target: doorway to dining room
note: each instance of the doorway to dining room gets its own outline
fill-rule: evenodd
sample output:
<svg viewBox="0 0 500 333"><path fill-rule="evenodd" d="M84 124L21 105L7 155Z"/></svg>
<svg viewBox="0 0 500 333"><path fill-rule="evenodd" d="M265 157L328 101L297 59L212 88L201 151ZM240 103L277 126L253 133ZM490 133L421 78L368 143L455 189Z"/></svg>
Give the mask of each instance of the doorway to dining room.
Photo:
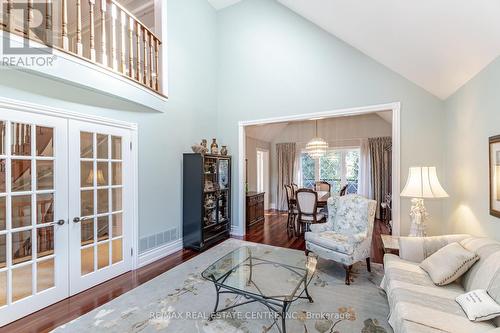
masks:
<svg viewBox="0 0 500 333"><path fill-rule="evenodd" d="M358 194L377 200L378 204L377 221L375 227L373 245L376 252L381 251L380 233L399 234L399 195L393 197L393 189L399 189L399 102L386 105L324 112L320 113L243 122L240 123L240 165L244 171L239 177L243 186L240 197L240 235L262 235L262 242L287 247L292 244L300 249L303 235L288 232L289 216L289 201L286 194L286 185L296 189L314 189L318 195L318 207L326 206L329 195ZM264 168L269 176L268 192L262 187L262 155L258 151L269 151L269 167ZM259 203L260 194L265 206L259 213L263 215L260 220L253 214L260 211L252 208L248 205ZM252 218L263 222L253 224L249 219L248 209L252 209Z"/></svg>

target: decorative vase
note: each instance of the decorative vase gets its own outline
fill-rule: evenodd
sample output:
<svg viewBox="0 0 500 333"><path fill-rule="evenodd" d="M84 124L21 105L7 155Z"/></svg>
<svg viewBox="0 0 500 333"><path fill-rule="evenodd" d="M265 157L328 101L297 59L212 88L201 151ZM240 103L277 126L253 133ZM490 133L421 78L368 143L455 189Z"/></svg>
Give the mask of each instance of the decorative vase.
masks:
<svg viewBox="0 0 500 333"><path fill-rule="evenodd" d="M211 154L217 155L218 153L218 145L215 138L214 137L211 145Z"/></svg>
<svg viewBox="0 0 500 333"><path fill-rule="evenodd" d="M220 155L227 156L228 153L227 146L223 145L220 152L222 154Z"/></svg>

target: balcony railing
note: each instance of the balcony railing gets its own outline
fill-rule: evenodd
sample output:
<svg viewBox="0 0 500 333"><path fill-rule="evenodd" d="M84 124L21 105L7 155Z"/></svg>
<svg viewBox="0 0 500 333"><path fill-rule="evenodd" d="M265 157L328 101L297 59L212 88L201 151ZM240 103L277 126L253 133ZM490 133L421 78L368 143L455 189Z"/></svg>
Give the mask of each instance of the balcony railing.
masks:
<svg viewBox="0 0 500 333"><path fill-rule="evenodd" d="M2 7L3 14L0 18L0 28L4 30L58 49L98 65L128 78L156 92L161 94L160 79L160 58L162 42L152 31L129 11L115 0L26 0L21 2L14 0L0 0Z"/></svg>

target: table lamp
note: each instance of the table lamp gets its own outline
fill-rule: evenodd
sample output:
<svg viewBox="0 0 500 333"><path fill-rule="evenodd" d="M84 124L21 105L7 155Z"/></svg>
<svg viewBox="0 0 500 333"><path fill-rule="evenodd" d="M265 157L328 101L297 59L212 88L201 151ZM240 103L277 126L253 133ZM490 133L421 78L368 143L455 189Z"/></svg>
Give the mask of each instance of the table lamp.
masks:
<svg viewBox="0 0 500 333"><path fill-rule="evenodd" d="M425 208L424 203L424 198L443 198L449 196L439 183L435 167L410 167L407 181L405 186L401 193L401 197L408 197L412 198L412 205L410 210L411 224L410 232L409 236L420 237L426 236L425 223L429 216Z"/></svg>

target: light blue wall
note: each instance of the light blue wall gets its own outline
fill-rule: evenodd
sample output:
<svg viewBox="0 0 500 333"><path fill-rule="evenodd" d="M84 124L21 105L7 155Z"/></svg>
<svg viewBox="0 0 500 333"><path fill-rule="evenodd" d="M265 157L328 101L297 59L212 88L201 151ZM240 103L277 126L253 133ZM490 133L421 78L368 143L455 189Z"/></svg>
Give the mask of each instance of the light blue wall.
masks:
<svg viewBox="0 0 500 333"><path fill-rule="evenodd" d="M399 75L272 0L247 0L219 12L217 16L218 50L218 111L219 137L230 146L232 155L238 156L238 121L264 118L394 102L401 102L401 186L404 186L408 168L413 165L434 165L442 173L443 163L443 130L444 123L443 102ZM427 206L433 218L428 229L432 235L442 231L442 201L428 202ZM402 199L402 233L406 234L409 229L409 200ZM233 179L238 179L238 166L235 158L233 166ZM238 216L238 202L235 197L233 216ZM240 184L235 184L233 191L238 190Z"/></svg>
<svg viewBox="0 0 500 333"><path fill-rule="evenodd" d="M195 142L199 142L202 137L210 138L215 135L216 95L216 13L206 0L168 0L168 39L167 43L169 62L169 100L166 104L164 113L150 112L138 106L34 75L11 70L0 71L0 96L12 98L74 111L139 123L139 231L141 237L146 236L174 228L181 230L182 218L182 153L190 150L190 146Z"/></svg>
<svg viewBox="0 0 500 333"><path fill-rule="evenodd" d="M489 172L488 137L500 135L500 58L497 59L452 96L446 100L446 162L447 175L446 184L450 197L445 208L446 216L446 232L460 232L492 237L500 240L500 219L489 215Z"/></svg>

